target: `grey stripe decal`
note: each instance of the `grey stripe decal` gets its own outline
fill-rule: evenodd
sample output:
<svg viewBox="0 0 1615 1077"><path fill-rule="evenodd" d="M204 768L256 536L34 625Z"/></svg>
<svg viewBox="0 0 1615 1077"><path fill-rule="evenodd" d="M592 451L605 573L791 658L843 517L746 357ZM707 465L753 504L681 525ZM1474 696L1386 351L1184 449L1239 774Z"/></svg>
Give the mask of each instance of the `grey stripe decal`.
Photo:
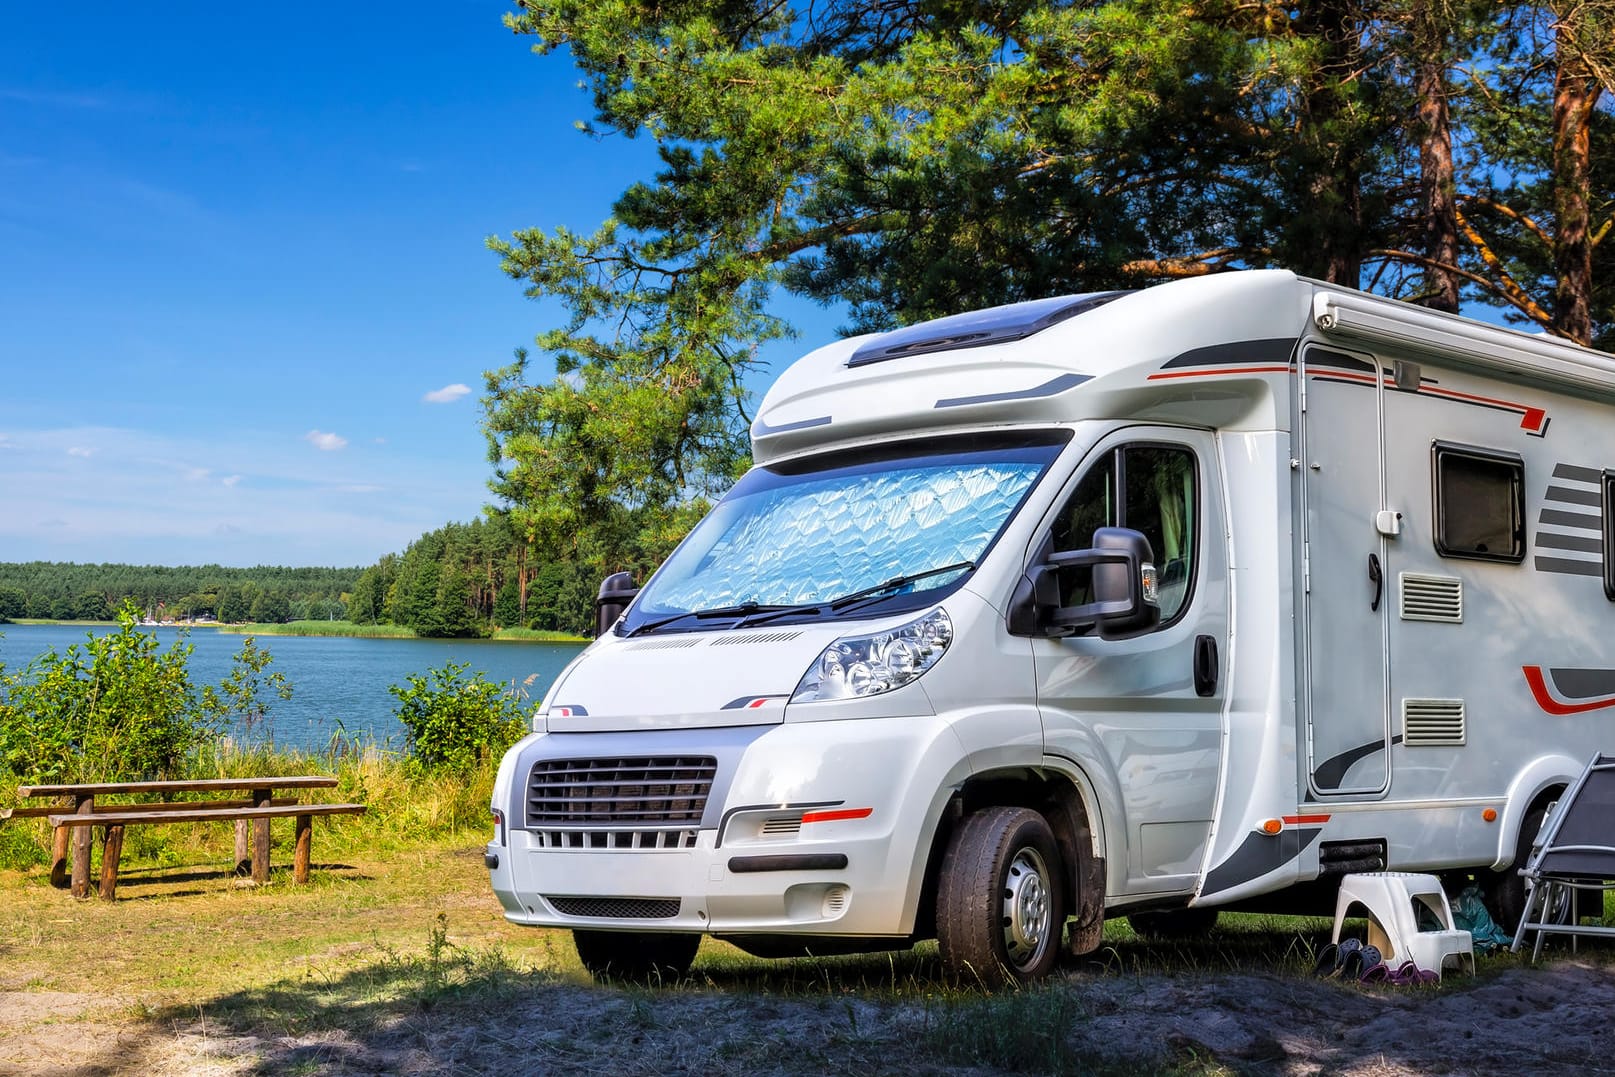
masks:
<svg viewBox="0 0 1615 1077"><path fill-rule="evenodd" d="M1163 364L1162 369L1204 366L1222 366L1242 364L1276 365L1288 363L1296 343L1294 338L1273 338L1231 342L1194 349L1180 354ZM1308 366L1316 365L1316 360L1309 353ZM1347 360L1355 364L1357 360Z"/></svg>
<svg viewBox="0 0 1615 1077"><path fill-rule="evenodd" d="M1538 547L1544 547L1600 554L1604 551L1602 539L1559 534L1550 532L1539 532L1536 539Z"/></svg>
<svg viewBox="0 0 1615 1077"><path fill-rule="evenodd" d="M1092 379L1091 375L1068 373L1059 376L1038 386L1023 390L958 398L939 399L933 407L937 409L980 404L1034 399L1052 396L1076 387Z"/></svg>
<svg viewBox="0 0 1615 1077"><path fill-rule="evenodd" d="M1597 490L1577 490L1564 487L1552 486L1546 492L1546 499L1559 502L1597 507L1602 504L1601 492Z"/></svg>
<svg viewBox="0 0 1615 1077"><path fill-rule="evenodd" d="M1615 670L1603 669L1548 669L1554 688L1565 699L1588 699L1615 696Z"/></svg>
<svg viewBox="0 0 1615 1077"><path fill-rule="evenodd" d="M764 436L812 428L830 424L833 420L829 415L775 426L770 426L760 418L754 421L752 431L755 436Z"/></svg>
<svg viewBox="0 0 1615 1077"><path fill-rule="evenodd" d="M1603 564L1597 561L1582 561L1557 558L1536 557L1535 566L1538 570L1553 573L1592 576L1603 576Z"/></svg>
<svg viewBox="0 0 1615 1077"><path fill-rule="evenodd" d="M1602 532L1603 522L1600 516L1574 513L1557 510L1543 509L1538 520L1542 524L1549 524L1586 529Z"/></svg>
<svg viewBox="0 0 1615 1077"><path fill-rule="evenodd" d="M1555 465L1553 477L1593 483L1601 482L1602 474L1599 470L1562 463Z"/></svg>
<svg viewBox="0 0 1615 1077"><path fill-rule="evenodd" d="M1237 850L1208 874L1201 892L1202 897L1229 889L1267 874L1295 859L1321 835L1323 826L1298 828L1287 827L1276 836L1254 833L1248 835Z"/></svg>

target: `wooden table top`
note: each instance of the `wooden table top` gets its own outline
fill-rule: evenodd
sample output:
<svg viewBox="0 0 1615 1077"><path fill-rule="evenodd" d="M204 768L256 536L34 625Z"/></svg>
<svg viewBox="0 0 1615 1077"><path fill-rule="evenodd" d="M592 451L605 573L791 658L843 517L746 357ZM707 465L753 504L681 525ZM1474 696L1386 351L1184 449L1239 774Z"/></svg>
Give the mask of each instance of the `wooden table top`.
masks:
<svg viewBox="0 0 1615 1077"><path fill-rule="evenodd" d="M75 784L48 784L19 786L17 792L19 797L69 796L92 796L104 794L195 792L297 788L334 788L338 783L336 776L314 775L284 776L157 781L142 781Z"/></svg>

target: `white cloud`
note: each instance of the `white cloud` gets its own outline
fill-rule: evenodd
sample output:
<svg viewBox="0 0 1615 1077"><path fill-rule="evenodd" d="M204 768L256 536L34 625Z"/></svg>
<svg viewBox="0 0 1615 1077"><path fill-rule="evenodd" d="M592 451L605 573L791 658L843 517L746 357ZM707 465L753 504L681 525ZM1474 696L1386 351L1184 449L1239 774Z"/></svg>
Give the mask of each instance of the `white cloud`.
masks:
<svg viewBox="0 0 1615 1077"><path fill-rule="evenodd" d="M87 458L93 455L94 449L82 446L72 446L67 449L68 454L75 457Z"/></svg>
<svg viewBox="0 0 1615 1077"><path fill-rule="evenodd" d="M317 430L310 430L304 438L323 451L335 451L346 447L348 443L346 439L334 433L324 432Z"/></svg>
<svg viewBox="0 0 1615 1077"><path fill-rule="evenodd" d="M454 402L470 393L471 389L463 383L454 383L425 394L422 399L425 403L445 404Z"/></svg>
<svg viewBox="0 0 1615 1077"><path fill-rule="evenodd" d="M227 487L234 487L242 480L243 476L239 474L235 474L226 476L221 479L222 484Z"/></svg>

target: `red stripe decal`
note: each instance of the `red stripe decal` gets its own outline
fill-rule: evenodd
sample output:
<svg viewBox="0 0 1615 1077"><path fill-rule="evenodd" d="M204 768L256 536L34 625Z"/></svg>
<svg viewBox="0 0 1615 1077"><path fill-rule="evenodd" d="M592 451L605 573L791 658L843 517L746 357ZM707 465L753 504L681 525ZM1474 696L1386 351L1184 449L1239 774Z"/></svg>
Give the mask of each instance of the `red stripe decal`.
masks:
<svg viewBox="0 0 1615 1077"><path fill-rule="evenodd" d="M872 814L873 808L865 808L816 811L804 813L801 819L802 824L844 820L862 819L868 817Z"/></svg>
<svg viewBox="0 0 1615 1077"><path fill-rule="evenodd" d="M1157 372L1148 376L1147 380L1155 380L1263 373L1290 373L1292 368L1287 366L1250 366L1208 369L1189 369L1178 371Z"/></svg>
<svg viewBox="0 0 1615 1077"><path fill-rule="evenodd" d="M1572 704L1561 702L1553 697L1539 666L1523 666L1522 671L1538 706L1547 713L1558 716L1562 716L1589 712L1595 710L1615 707L1615 698L1608 698Z"/></svg>
<svg viewBox="0 0 1615 1077"><path fill-rule="evenodd" d="M1288 825L1320 825L1325 823L1332 817L1327 814L1315 814L1311 815L1282 816L1283 822Z"/></svg>

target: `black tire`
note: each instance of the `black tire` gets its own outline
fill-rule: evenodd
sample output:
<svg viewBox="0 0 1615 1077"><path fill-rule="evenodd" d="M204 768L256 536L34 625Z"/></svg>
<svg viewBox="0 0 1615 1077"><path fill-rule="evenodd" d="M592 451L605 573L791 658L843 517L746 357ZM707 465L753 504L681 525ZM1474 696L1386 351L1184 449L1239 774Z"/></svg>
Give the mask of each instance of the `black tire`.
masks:
<svg viewBox="0 0 1615 1077"><path fill-rule="evenodd" d="M698 949L700 934L681 933L622 932L576 929L573 933L576 950L583 965L596 980L656 983L677 981L688 972Z"/></svg>
<svg viewBox="0 0 1615 1077"><path fill-rule="evenodd" d="M1203 938L1211 932L1217 923L1220 909L1214 908L1188 908L1176 910L1140 913L1129 915L1127 919L1134 932L1144 939L1154 941L1191 940Z"/></svg>
<svg viewBox="0 0 1615 1077"><path fill-rule="evenodd" d="M1514 935L1525 910L1525 880L1517 873L1528 861L1533 842L1546 816L1547 805L1538 805L1530 809L1522 819L1513 863L1499 872L1490 872L1484 887L1485 902L1494 921L1508 934Z"/></svg>
<svg viewBox="0 0 1615 1077"><path fill-rule="evenodd" d="M1065 915L1064 871L1050 826L1039 813L1026 809L1002 806L986 808L966 818L949 840L938 881L936 915L937 936L945 973L957 981L992 987L1012 982L1031 982L1050 974L1058 960Z"/></svg>

